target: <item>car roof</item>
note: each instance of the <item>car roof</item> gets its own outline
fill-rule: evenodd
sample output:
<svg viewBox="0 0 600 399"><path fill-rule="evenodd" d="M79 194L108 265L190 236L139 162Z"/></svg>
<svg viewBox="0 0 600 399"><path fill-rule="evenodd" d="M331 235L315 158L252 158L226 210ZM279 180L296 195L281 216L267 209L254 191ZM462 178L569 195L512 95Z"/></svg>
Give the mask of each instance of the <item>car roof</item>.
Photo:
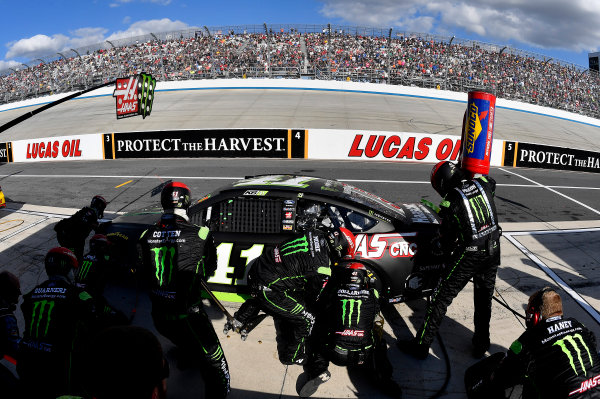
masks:
<svg viewBox="0 0 600 399"><path fill-rule="evenodd" d="M198 200L197 205L206 199L224 196L231 194L238 195L239 190L245 190L246 195L250 195L249 191L256 191L256 195L265 195L267 191L272 190L310 194L333 198L345 202L353 203L382 213L396 219L406 220L407 216L403 206L395 204L369 192L338 180L319 177L287 174L269 175L250 176L221 187L216 191Z"/></svg>

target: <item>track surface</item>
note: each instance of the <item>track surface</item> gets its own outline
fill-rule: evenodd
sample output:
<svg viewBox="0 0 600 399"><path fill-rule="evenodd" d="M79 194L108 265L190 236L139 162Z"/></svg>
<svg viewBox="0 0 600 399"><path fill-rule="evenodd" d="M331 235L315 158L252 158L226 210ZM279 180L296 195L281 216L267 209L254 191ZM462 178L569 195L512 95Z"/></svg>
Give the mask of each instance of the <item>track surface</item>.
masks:
<svg viewBox="0 0 600 399"><path fill-rule="evenodd" d="M117 121L115 115L115 99L109 96L71 100L34 117L0 134L0 141L6 141L72 134L102 133L170 129L257 128L291 128L300 129L317 128L404 132L459 135L466 103L382 94L366 94L351 92L292 90L213 89L169 92L157 92L151 117L145 119L131 118ZM506 109L498 109L496 113L494 138L600 151L600 128L550 117ZM0 125L30 110L29 108L0 112Z"/></svg>
<svg viewBox="0 0 600 399"><path fill-rule="evenodd" d="M387 162L336 162L301 160L193 159L168 160L153 159L0 165L0 185L11 203L9 211L0 211L0 270L11 270L20 277L24 293L44 279L43 258L48 249L56 245L53 224L87 203L94 194L103 194L110 202L107 212L124 212L159 202L149 193L165 179L182 180L190 186L195 199L236 178L263 173L294 173L335 178L373 192L393 202L417 202L422 197L439 202L428 181L431 165ZM381 130L458 134L465 105L451 102L378 95L252 90L214 90L199 92L160 93L151 118L116 121L112 97L72 101L40 115L0 135L0 141L60 135L167 128L297 127ZM498 274L496 296L521 313L528 296L543 285L560 285L566 313L581 320L598 335L600 331L600 290L600 181L597 174L493 167L490 173L498 182L496 202L505 233L502 243L502 265ZM221 314L209 305L208 312L222 341L232 374L233 398L295 398L296 385L303 375L300 367L282 367L276 359L273 323L267 319L244 344L235 336L225 337L219 333L225 320ZM435 343L428 359L422 362L409 359L393 346L395 339L409 337L420 324L424 311L424 301L416 301L387 308L385 333L396 380L402 385L405 399L431 396L442 384L446 372L439 344ZM496 115L496 137L598 150L598 128L542 116L504 110ZM469 356L472 331L472 288L469 284L451 305L441 329L452 363L452 377L444 398L464 398L463 372L476 361ZM331 366L332 380L320 388L315 398L383 397L361 373ZM504 351L523 330L521 321L494 302L492 326L492 352ZM195 370L178 370L173 345L161 338L171 365L170 398L192 398L202 385ZM152 328L146 297L141 297L134 323ZM127 310L132 308L134 293L117 290L108 294ZM0 124L25 111L17 110L0 113ZM560 229L596 227L581 233ZM228 304L232 313L238 304ZM537 229L551 234L537 234Z"/></svg>

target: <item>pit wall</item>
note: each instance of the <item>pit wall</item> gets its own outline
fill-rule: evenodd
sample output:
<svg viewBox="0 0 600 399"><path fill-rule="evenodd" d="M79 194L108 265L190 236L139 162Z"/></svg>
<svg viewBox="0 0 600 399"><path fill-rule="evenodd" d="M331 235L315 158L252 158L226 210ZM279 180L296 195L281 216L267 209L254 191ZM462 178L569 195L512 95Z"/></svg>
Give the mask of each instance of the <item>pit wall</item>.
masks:
<svg viewBox="0 0 600 399"><path fill-rule="evenodd" d="M290 129L189 130L105 133L22 140L0 143L0 162L24 162L119 159L125 158L233 157L270 158L296 158L369 161L422 162L428 163L457 159L461 145L459 136L423 134L419 133L320 129ZM364 93L376 93L434 99L466 103L467 94L431 89L350 82L274 79L236 79L171 82L157 82L156 91L232 89L323 90ZM499 140L493 140L490 162L492 166L526 167L594 172L600 173L600 153L538 144ZM549 108L497 98L496 107L544 115L600 127L600 120ZM69 94L56 95L0 106L0 111L44 104L57 100ZM107 87L91 92L83 98L112 95L114 87Z"/></svg>

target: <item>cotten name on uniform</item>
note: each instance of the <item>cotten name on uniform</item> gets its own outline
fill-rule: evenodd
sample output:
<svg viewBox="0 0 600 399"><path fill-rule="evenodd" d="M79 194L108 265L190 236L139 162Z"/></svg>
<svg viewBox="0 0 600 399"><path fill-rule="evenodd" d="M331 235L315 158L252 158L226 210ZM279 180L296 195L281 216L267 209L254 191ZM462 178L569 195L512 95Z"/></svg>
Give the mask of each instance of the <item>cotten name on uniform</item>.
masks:
<svg viewBox="0 0 600 399"><path fill-rule="evenodd" d="M156 238L164 238L179 237L181 233L181 230L176 230L174 231L157 231L153 232L153 237Z"/></svg>

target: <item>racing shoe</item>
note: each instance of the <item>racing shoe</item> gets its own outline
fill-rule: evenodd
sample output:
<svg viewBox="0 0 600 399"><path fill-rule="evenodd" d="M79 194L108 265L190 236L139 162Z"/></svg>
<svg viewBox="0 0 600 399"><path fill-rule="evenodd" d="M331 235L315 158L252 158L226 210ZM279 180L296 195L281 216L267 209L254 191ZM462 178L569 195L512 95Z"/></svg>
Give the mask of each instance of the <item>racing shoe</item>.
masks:
<svg viewBox="0 0 600 399"><path fill-rule="evenodd" d="M309 397L315 393L320 385L326 382L330 379L331 375L329 371L325 369L325 371L321 373L317 376L307 381L299 391L299 396L303 398Z"/></svg>
<svg viewBox="0 0 600 399"><path fill-rule="evenodd" d="M415 339L409 340L397 340L397 347L403 352L417 359L422 360L426 359L429 353L429 346L425 344L421 344L417 343Z"/></svg>

